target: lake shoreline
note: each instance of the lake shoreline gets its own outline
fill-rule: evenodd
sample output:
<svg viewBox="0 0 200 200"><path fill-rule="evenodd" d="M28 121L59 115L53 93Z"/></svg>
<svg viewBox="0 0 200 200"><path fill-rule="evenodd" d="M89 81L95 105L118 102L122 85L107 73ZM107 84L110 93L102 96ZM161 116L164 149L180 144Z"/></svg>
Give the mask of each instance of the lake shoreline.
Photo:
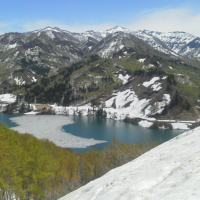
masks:
<svg viewBox="0 0 200 200"><path fill-rule="evenodd" d="M52 110L51 110L53 114L63 115L72 116L76 115L77 116L89 116L98 117L102 118L115 120L120 121L131 122L131 124L133 120L133 124L141 126L145 128L162 129L178 129L189 130L193 123L197 122L195 121L183 121L175 119L165 120L161 120L150 117L140 114L142 116L134 117L134 118L123 114L123 112L118 113L118 111L114 109L115 110L107 110L107 108L103 108L93 107L89 104L78 106L69 106L71 107L58 106L55 104L53 105L48 105L52 107ZM34 111L37 112L37 109L35 105L33 105ZM32 112L29 114L33 114ZM39 114L41 113L37 113L35 114Z"/></svg>

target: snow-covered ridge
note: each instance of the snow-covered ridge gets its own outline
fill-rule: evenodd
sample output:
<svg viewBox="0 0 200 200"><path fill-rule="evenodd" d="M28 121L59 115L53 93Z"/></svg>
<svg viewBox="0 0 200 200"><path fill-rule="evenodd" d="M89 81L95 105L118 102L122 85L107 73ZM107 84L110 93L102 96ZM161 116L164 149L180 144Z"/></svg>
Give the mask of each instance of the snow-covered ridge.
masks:
<svg viewBox="0 0 200 200"><path fill-rule="evenodd" d="M176 31L172 32L158 32L146 30L138 30L140 31L136 31L132 32L132 34L148 43L150 45L154 48L160 51L173 56L179 56L177 55L189 57L191 59L198 59L200 56L200 50L199 46L200 38L192 35L188 33Z"/></svg>
<svg viewBox="0 0 200 200"><path fill-rule="evenodd" d="M118 26L104 31L95 31L91 30L80 33L71 32L69 31L60 29L56 27L46 27L46 28L25 33L12 33L1 35L0 40L0 51L6 53L6 55L0 58L1 62L7 65L5 66L12 68L17 66L16 59L21 56L36 61L53 69L56 70L54 66L56 62L59 67L63 66L59 59L63 56L69 58L69 60L63 59L67 66L81 59L83 54L90 52L98 55L104 58L111 56L116 52L120 50L124 47L134 46L135 37L139 38L146 42L157 50L165 53L173 57L184 56L193 59L200 59L200 38L184 32L174 32L166 33L143 30L137 31L133 31L122 27ZM33 43L42 47L38 52L32 46L32 49L27 49L29 45L25 45L28 43L35 40L35 39L41 41L39 42ZM50 40L53 45L53 49L50 50L48 44ZM57 38L61 42L57 45ZM127 55L121 56L120 54L119 58L123 58ZM53 51L50 54L51 58L49 58L49 51ZM44 44L45 48L42 48Z"/></svg>
<svg viewBox="0 0 200 200"><path fill-rule="evenodd" d="M57 27L53 27L55 28L48 26L46 28L33 31L30 31L34 33L46 31L53 31L58 32L62 32L65 31L60 29Z"/></svg>
<svg viewBox="0 0 200 200"><path fill-rule="evenodd" d="M89 36L94 38L98 40L99 41L104 38L111 34L117 33L118 32L131 33L131 31L129 29L118 26L115 27L110 29L109 29L105 31L101 31L97 32L93 31L87 31L83 33L80 34L84 37Z"/></svg>
<svg viewBox="0 0 200 200"><path fill-rule="evenodd" d="M97 200L123 200L127 199L148 200L169 200L173 199L180 200L186 199L191 200L200 200L200 194L199 186L200 180L200 145L199 147L200 140L200 127L184 133L142 155L138 158L122 166L112 170L100 178L93 181L73 192L59 199L62 200L80 200L84 199Z"/></svg>
<svg viewBox="0 0 200 200"><path fill-rule="evenodd" d="M103 32L108 34L109 33L110 34L118 32L130 33L131 31L128 29L123 27L117 26L116 27L109 29L105 31L100 31L102 34Z"/></svg>
<svg viewBox="0 0 200 200"><path fill-rule="evenodd" d="M118 26L115 27L104 31L100 31L98 32L91 30L80 33L71 32L66 30L63 30L57 27L48 27L50 26L46 27L46 28L33 31L31 33L45 32L52 37L52 31L57 32L62 32L67 33L74 36L77 39L81 41L87 41L89 37L93 38L99 41L110 34L113 34L117 32L131 33L131 31L129 29Z"/></svg>

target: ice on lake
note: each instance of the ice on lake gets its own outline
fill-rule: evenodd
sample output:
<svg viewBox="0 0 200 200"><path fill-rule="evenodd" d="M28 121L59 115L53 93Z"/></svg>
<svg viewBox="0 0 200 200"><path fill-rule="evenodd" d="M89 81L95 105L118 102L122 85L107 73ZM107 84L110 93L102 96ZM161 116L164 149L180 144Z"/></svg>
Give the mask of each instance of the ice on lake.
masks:
<svg viewBox="0 0 200 200"><path fill-rule="evenodd" d="M89 146L106 142L106 141L90 139L75 136L69 133L63 132L65 131L61 128L65 125L68 125L73 123L75 123L66 116L50 115L31 115L27 116L22 116L18 117L10 118L10 120L18 125L18 126L10 128L17 131L20 133L28 133L33 135L39 139L48 139L53 142L58 146L64 148L85 148Z"/></svg>

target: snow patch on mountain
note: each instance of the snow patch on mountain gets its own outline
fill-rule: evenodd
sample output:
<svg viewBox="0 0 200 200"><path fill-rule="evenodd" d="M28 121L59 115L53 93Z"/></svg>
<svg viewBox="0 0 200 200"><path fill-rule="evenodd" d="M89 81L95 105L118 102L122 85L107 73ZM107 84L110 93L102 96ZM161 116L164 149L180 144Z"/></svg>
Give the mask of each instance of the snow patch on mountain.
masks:
<svg viewBox="0 0 200 200"><path fill-rule="evenodd" d="M100 32L96 32L91 30L92 31L87 31L83 33L70 33L71 35L80 41L84 42L88 41L89 38L93 38L98 41L99 41L104 38Z"/></svg>
<svg viewBox="0 0 200 200"><path fill-rule="evenodd" d="M157 81L160 80L160 77L154 77L149 81L143 82L142 86L143 84L143 86L148 87L153 84Z"/></svg>
<svg viewBox="0 0 200 200"><path fill-rule="evenodd" d="M16 95L10 94L1 94L0 97L0 102L4 102L13 103L16 101Z"/></svg>
<svg viewBox="0 0 200 200"><path fill-rule="evenodd" d="M25 85L26 81L24 81L22 77L15 77L14 80L16 83L16 85Z"/></svg>
<svg viewBox="0 0 200 200"><path fill-rule="evenodd" d="M168 77L166 76L164 76L160 79L164 80Z"/></svg>
<svg viewBox="0 0 200 200"><path fill-rule="evenodd" d="M171 123L171 124L174 130L175 129L182 129L189 130L190 129L189 126L190 125L192 124L188 123L180 123L176 122L178 123Z"/></svg>
<svg viewBox="0 0 200 200"><path fill-rule="evenodd" d="M142 58L138 60L139 62L144 63L144 62L146 59L147 58Z"/></svg>
<svg viewBox="0 0 200 200"><path fill-rule="evenodd" d="M120 50L124 48L124 45L120 45L119 48Z"/></svg>
<svg viewBox="0 0 200 200"><path fill-rule="evenodd" d="M19 53L19 51L16 51L14 55L14 57L18 57L17 56Z"/></svg>
<svg viewBox="0 0 200 200"><path fill-rule="evenodd" d="M144 112L145 114L145 116L151 116L157 114L161 114L165 107L165 106L169 104L171 100L171 98L169 94L163 94L162 100L164 101L160 102L155 102L154 105L150 105L146 108Z"/></svg>
<svg viewBox="0 0 200 200"><path fill-rule="evenodd" d="M25 52L25 54L27 57L32 56L38 56L39 52L43 51L42 50L39 46L36 46L32 48L28 48Z"/></svg>
<svg viewBox="0 0 200 200"><path fill-rule="evenodd" d="M37 80L33 75L32 80L32 82L37 82Z"/></svg>
<svg viewBox="0 0 200 200"><path fill-rule="evenodd" d="M151 87L153 90L154 91L159 91L162 87L161 88L161 83L156 83L151 86Z"/></svg>
<svg viewBox="0 0 200 200"><path fill-rule="evenodd" d="M116 46L118 43L117 41L112 41L109 45L109 46L101 50L100 53L101 57L105 58L109 56L110 52L113 52L115 50Z"/></svg>
<svg viewBox="0 0 200 200"><path fill-rule="evenodd" d="M141 120L138 124L143 127L146 128L148 128L152 126L153 124L153 122L149 122L146 120Z"/></svg>
<svg viewBox="0 0 200 200"><path fill-rule="evenodd" d="M122 80L124 85L125 84L127 83L129 78L130 78L130 75L126 74L124 77L122 74L119 74L118 78Z"/></svg>
<svg viewBox="0 0 200 200"><path fill-rule="evenodd" d="M7 45L7 50L12 49L17 47L18 45L16 42L15 44L11 44Z"/></svg>
<svg viewBox="0 0 200 200"><path fill-rule="evenodd" d="M132 118L146 118L146 117L143 112L143 110L149 103L150 99L139 99L135 92L129 89L126 90L121 92L120 91L113 93L113 97L106 101L104 110L107 112L107 118L109 118L117 120L123 120L127 117Z"/></svg>
<svg viewBox="0 0 200 200"><path fill-rule="evenodd" d="M49 38L54 39L55 37L53 33L51 32L53 31L47 31L46 33L48 37L51 37Z"/></svg>

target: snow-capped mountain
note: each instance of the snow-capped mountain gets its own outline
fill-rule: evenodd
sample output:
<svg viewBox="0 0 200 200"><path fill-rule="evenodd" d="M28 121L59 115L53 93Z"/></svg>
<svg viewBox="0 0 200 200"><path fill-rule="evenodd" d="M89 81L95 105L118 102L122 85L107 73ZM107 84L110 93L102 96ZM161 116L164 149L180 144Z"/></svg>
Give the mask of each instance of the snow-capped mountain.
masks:
<svg viewBox="0 0 200 200"><path fill-rule="evenodd" d="M32 102L37 97L38 102L56 102L62 105L71 106L82 105L88 103L96 104L96 101L103 102L101 107L106 110L108 118L123 120L127 120L135 118L135 112L140 120L149 117L154 117L160 120L170 120L175 117L184 121L184 119L193 121L199 119L200 99L198 90L199 84L199 69L192 66L187 63L183 63L178 53L187 45L199 40L189 34L175 32L166 34L162 33L146 31L131 32L127 29L118 27L101 32L88 31L84 33L73 33L55 28L47 27L47 28L26 33L11 33L5 34L0 37L0 64L3 72L0 76L0 88L6 88L10 89L12 84L23 85L28 82L32 82L27 97L28 101ZM69 71L67 67L76 62ZM138 102L140 106L135 107L136 102ZM160 123L155 126L164 127ZM105 102L110 99L110 104ZM187 70L192 71L189 75ZM172 55L177 58L173 60ZM37 88L35 82L38 80ZM7 87L4 86L10 81ZM41 92L37 92L39 87ZM123 96L124 103L121 102ZM146 86L149 81L151 84ZM43 77L47 77L41 80L39 80ZM148 42L144 41L148 38ZM156 78L156 82L152 81ZM169 98L165 98L167 94Z"/></svg>
<svg viewBox="0 0 200 200"><path fill-rule="evenodd" d="M69 66L72 63L79 61L85 53L89 52L89 47L88 49L86 43L84 47L79 40L72 36L70 32L59 30L61 29L48 27L44 29L26 33L7 33L0 36L0 66L5 69L4 78L10 77L12 72L19 69L28 67L31 71L41 76L42 75L40 72L45 70L48 75L52 75L56 74L57 70L61 68ZM25 59L26 63L23 67L22 59Z"/></svg>
<svg viewBox="0 0 200 200"><path fill-rule="evenodd" d="M45 71L45 74L50 76L56 74L58 69L70 66L71 64L81 60L88 52L97 54L102 55L106 54L104 57L110 56L114 51L119 51L123 44L118 45L119 39L115 42L116 46L120 46L120 48L116 47L111 51L105 47L99 53L95 48L95 52L93 52L93 47L101 43L102 39L109 37L111 35L113 35L110 39L114 39L114 38L114 34L118 32L122 33L126 33L130 32L129 30L121 27L115 27L106 31L94 32L96 31L87 31L83 33L75 33L60 29L56 27L46 27L46 28L25 33L7 33L0 36L0 66L5 69L4 77L2 78L8 79L8 78L12 79L12 75L13 71L28 67L32 72L39 76L44 75L39 72ZM18 76L20 77L13 79L16 80L20 79L20 82L24 82L22 79L23 75L22 74ZM25 59L26 63L22 63L22 59ZM19 81L14 81L18 84L19 84Z"/></svg>
<svg viewBox="0 0 200 200"><path fill-rule="evenodd" d="M82 55L83 56L90 51L93 46L109 35L121 31L125 32L129 32L129 30L124 28L118 27L113 28L106 31L97 32L93 31L87 31L83 33L74 33L54 27L46 27L46 28L25 33L7 33L0 36L0 63L1 67L6 68L11 68L15 67L20 68L20 61L23 57L27 60L31 60L38 63L38 65L45 65L50 68L53 74L59 68L63 67L68 66L72 63L82 59Z"/></svg>
<svg viewBox="0 0 200 200"><path fill-rule="evenodd" d="M148 45L159 51L176 58L178 57L187 58L195 60L200 60L200 38L194 36L190 34L182 32L176 32L164 33L144 30L134 32L122 27L116 26L116 27L103 31L96 32L92 30L81 33L76 33L60 29L56 27L50 27L25 33L7 33L0 36L0 67L5 69L3 78L7 79L10 77L14 70L18 70L28 66L29 70L37 75L42 76L45 74L51 76L57 73L58 69L69 66L74 63L83 59L88 53L93 54L97 54L103 58L112 57L114 53L126 48L131 48L135 50L142 49L145 51L149 49ZM22 59L27 60L23 67Z"/></svg>
<svg viewBox="0 0 200 200"><path fill-rule="evenodd" d="M175 32L160 32L144 30L134 31L129 30L129 29L118 26L114 27L105 31L101 31L97 32L93 31L87 31L83 33L77 34L76 33L76 38L82 41L87 41L89 37L90 38L93 38L99 42L110 35L121 32L133 35L140 39L141 39L157 50L175 57L181 56L186 57L191 59L195 59L199 60L200 58L200 38L185 32L173 31ZM101 55L105 56L106 52L103 55L101 51L99 55ZM119 50L119 47L115 49ZM120 46L119 43L118 46Z"/></svg>
<svg viewBox="0 0 200 200"><path fill-rule="evenodd" d="M128 29L118 26L115 27L110 29L109 29L105 31L102 31L96 32L92 30L81 33L70 33L75 37L81 41L87 41L90 37L95 39L99 41L111 34L113 34L117 32L129 33L132 32Z"/></svg>
<svg viewBox="0 0 200 200"><path fill-rule="evenodd" d="M137 52L145 52L150 51L154 52L155 50L149 45L145 42L139 39L133 35L128 33L121 32L117 32L110 34L101 40L98 44L94 45L92 49L91 50L92 53L97 54L101 57L104 58L113 57L114 52L115 54L120 51L124 53L124 55L128 55L127 49L132 49L132 51L130 55L129 56L132 54L132 55Z"/></svg>
<svg viewBox="0 0 200 200"><path fill-rule="evenodd" d="M98 54L100 56L104 58L106 58L110 56L112 56L113 53L118 51L124 48L125 47L131 47L135 46L135 43L132 35L124 33L125 32L115 32L102 39L95 47L94 45L93 52ZM136 37L135 39L137 40Z"/></svg>
<svg viewBox="0 0 200 200"><path fill-rule="evenodd" d="M91 182L71 193L59 199L62 200L80 200L84 199L101 200L113 200L136 199L140 200L144 199L149 200L163 200L178 199L180 200L185 199L196 200L200 199L200 193L198 188L200 177L200 172L199 168L200 164L200 158L199 153L200 149L199 145L200 139L200 127L184 133L142 155L138 158L122 166L112 170L103 176Z"/></svg>
<svg viewBox="0 0 200 200"><path fill-rule="evenodd" d="M167 32L169 33L151 31L145 30L139 30L139 31L132 32L135 36L143 40L156 49L163 52L167 54L170 54L176 56L182 56L187 57L191 59L195 59L199 60L200 58L200 38L184 32L177 32L179 31L173 32Z"/></svg>
<svg viewBox="0 0 200 200"><path fill-rule="evenodd" d="M128 29L123 27L117 26L116 27L109 29L105 31L101 31L102 35L107 36L108 34L112 34L118 32L130 33L132 32Z"/></svg>

